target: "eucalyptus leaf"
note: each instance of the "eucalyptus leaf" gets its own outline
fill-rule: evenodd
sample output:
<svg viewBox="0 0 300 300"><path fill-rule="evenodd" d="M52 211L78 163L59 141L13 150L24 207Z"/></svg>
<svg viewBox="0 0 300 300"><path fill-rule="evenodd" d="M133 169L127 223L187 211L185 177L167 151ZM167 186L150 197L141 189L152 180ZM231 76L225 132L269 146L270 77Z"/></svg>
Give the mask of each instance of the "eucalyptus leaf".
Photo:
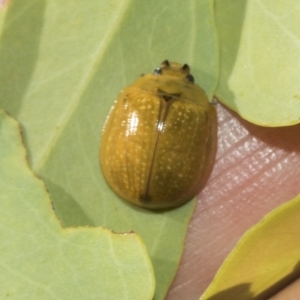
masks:
<svg viewBox="0 0 300 300"><path fill-rule="evenodd" d="M228 299L261 300L268 299L281 290L288 284L299 277L300 271L300 256L299 251L300 245L300 241L298 237L300 233L299 225L300 211L300 195L296 198L282 205L271 212L262 220L248 231L245 234L225 261L211 284L200 299L204 300L212 299L217 300Z"/></svg>
<svg viewBox="0 0 300 300"><path fill-rule="evenodd" d="M218 59L216 33L214 27L213 0L194 1L189 3L178 0L151 2L145 0L137 1L88 1L30 0L26 1L18 0L12 2L1 12L5 20L1 28L0 55L1 105L21 123L31 166L38 175L42 177L46 184L54 204L56 212L64 226L103 226L118 232L135 231L142 237L154 266L157 283L156 299L163 299L175 275L180 259L187 226L195 206L195 200L175 210L156 212L135 208L125 203L110 190L103 177L98 163L98 152L102 127L111 106L122 88L130 84L142 73L152 72L165 59L189 64L197 83L204 88L211 100L217 85L218 71Z"/></svg>
<svg viewBox="0 0 300 300"><path fill-rule="evenodd" d="M0 196L1 208L0 219L1 223L0 230L0 262L1 266L0 279L0 299L7 299L94 299L148 299L152 299L154 293L155 283L152 266L144 245L139 237L135 233L117 234L102 228L73 228L63 229L55 215L44 183L29 169L17 122L0 110Z"/></svg>
<svg viewBox="0 0 300 300"><path fill-rule="evenodd" d="M300 75L299 13L300 5L299 1L250 1L216 0L216 21L220 47L220 79L216 94L218 99L249 121L259 125L268 126L283 126L297 124L300 120L300 88L299 81Z"/></svg>

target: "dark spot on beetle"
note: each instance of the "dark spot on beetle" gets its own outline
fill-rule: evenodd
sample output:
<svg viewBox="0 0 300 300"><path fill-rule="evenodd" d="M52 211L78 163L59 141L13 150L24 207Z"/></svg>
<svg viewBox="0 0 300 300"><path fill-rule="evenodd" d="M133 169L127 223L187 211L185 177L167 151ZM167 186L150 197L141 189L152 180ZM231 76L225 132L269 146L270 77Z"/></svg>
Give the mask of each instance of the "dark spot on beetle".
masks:
<svg viewBox="0 0 300 300"><path fill-rule="evenodd" d="M139 197L140 202L144 203L148 203L152 201L151 200L150 197L146 194L141 194Z"/></svg>
<svg viewBox="0 0 300 300"><path fill-rule="evenodd" d="M186 77L186 80L189 82L194 83L194 77L190 74L189 73Z"/></svg>
<svg viewBox="0 0 300 300"><path fill-rule="evenodd" d="M187 72L191 71L190 70L190 66L189 68L188 64L184 64L182 67L182 71L183 70Z"/></svg>
<svg viewBox="0 0 300 300"><path fill-rule="evenodd" d="M168 60L164 60L161 64L162 67L170 67L170 64Z"/></svg>
<svg viewBox="0 0 300 300"><path fill-rule="evenodd" d="M153 75L161 75L162 70L160 69L162 68L157 68L153 71Z"/></svg>
<svg viewBox="0 0 300 300"><path fill-rule="evenodd" d="M180 98L181 96L181 94L179 93L172 94L164 92L163 90L158 89L158 95L162 96L163 99L167 102L175 98Z"/></svg>
<svg viewBox="0 0 300 300"><path fill-rule="evenodd" d="M173 99L173 96L169 95L162 95L163 99L167 102Z"/></svg>

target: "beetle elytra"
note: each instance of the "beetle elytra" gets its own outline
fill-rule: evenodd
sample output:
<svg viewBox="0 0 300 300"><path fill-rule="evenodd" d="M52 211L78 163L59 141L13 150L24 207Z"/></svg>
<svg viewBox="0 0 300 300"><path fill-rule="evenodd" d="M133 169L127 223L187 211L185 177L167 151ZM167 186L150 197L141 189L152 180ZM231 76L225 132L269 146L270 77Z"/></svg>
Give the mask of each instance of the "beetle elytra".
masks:
<svg viewBox="0 0 300 300"><path fill-rule="evenodd" d="M197 194L207 180L214 160L217 140L217 121L215 107L210 103L204 91L196 84L187 64L170 63L166 60L162 63L161 67L154 70L153 74L143 75L131 85L122 90L105 123L102 133L100 152L100 162L105 179L113 190L122 198L133 204L150 209L164 209L174 207L185 203Z"/></svg>

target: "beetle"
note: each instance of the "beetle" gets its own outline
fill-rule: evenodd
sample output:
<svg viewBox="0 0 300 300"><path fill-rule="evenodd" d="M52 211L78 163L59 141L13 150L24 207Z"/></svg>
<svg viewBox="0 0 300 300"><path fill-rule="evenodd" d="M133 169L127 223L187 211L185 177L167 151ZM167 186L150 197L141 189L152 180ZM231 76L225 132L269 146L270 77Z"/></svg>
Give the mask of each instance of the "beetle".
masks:
<svg viewBox="0 0 300 300"><path fill-rule="evenodd" d="M116 194L133 204L150 209L166 209L178 206L193 198L200 190L207 180L212 167L216 151L217 137L217 120L215 107L210 103L204 91L196 84L187 64L180 64L166 60L151 74L143 75L131 85L122 90L110 112L103 127L100 151L100 163L105 179Z"/></svg>

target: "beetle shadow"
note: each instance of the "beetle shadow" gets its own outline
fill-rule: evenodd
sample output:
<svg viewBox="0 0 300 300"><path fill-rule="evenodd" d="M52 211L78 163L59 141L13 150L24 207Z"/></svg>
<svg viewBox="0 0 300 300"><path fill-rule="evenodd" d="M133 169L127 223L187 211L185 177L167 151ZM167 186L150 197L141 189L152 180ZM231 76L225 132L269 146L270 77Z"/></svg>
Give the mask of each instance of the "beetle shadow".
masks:
<svg viewBox="0 0 300 300"><path fill-rule="evenodd" d="M93 226L93 222L84 211L80 205L76 202L75 198L65 191L65 189L58 185L59 184L54 183L46 178L42 178L50 195L51 199L52 206L54 210L56 215L60 221L62 226L65 227L89 226Z"/></svg>
<svg viewBox="0 0 300 300"><path fill-rule="evenodd" d="M190 205L190 201L195 201L195 205L197 201L197 198L196 198L198 194L193 198L192 198L186 202L178 206L166 209L157 209L145 208L132 204L127 201L123 199L117 195L118 199L123 202L126 206L130 207L130 209L134 210L140 213L147 214L156 214L158 215L167 213L173 211L177 210L186 205ZM201 191L200 189L200 191L199 194Z"/></svg>

